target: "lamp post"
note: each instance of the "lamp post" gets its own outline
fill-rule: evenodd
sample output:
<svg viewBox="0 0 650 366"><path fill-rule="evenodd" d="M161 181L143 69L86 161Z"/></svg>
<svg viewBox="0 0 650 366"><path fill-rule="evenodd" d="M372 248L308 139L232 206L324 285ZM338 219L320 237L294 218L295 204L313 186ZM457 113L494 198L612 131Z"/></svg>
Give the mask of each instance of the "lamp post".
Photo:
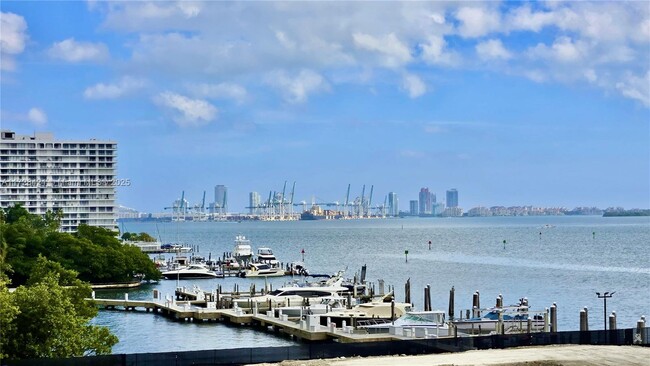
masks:
<svg viewBox="0 0 650 366"><path fill-rule="evenodd" d="M607 330L607 311L606 302L607 298L611 298L615 292L610 293L608 292L603 292L605 293L601 295L600 292L596 292L596 294L598 298L602 298L604 302L604 330Z"/></svg>

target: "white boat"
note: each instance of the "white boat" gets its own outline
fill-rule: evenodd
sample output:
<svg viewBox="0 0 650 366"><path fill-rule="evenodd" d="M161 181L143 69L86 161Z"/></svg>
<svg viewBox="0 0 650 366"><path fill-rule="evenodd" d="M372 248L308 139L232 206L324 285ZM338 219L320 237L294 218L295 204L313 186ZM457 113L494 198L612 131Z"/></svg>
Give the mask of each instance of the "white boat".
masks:
<svg viewBox="0 0 650 366"><path fill-rule="evenodd" d="M304 315L316 315L325 314L332 311L345 308L348 298L337 295L335 296L328 296L316 299L310 299L299 305L277 308L276 312L279 317L279 314L286 315L291 318L301 317Z"/></svg>
<svg viewBox="0 0 650 366"><path fill-rule="evenodd" d="M389 319L372 319L359 322L357 327L366 329L369 334L381 333L388 333L400 335L410 335L416 337L441 337L449 335L449 327L445 320L445 312L440 310L435 310L431 311L409 311L393 322Z"/></svg>
<svg viewBox="0 0 650 366"><path fill-rule="evenodd" d="M531 321L531 332L541 331L544 326L544 318L541 311L536 312L530 311L527 305L520 305L497 307L479 310L484 315L474 317L467 319L459 319L452 322L459 332L478 334L488 333L496 331L500 318L503 323L504 333L515 333L527 330L529 318Z"/></svg>
<svg viewBox="0 0 650 366"><path fill-rule="evenodd" d="M191 278L195 279L200 278L215 278L224 276L210 270L207 266L200 264L190 264L189 266L181 267L175 269L162 272L163 277L167 279L184 279Z"/></svg>
<svg viewBox="0 0 650 366"><path fill-rule="evenodd" d="M321 316L321 325L327 325L327 318L339 326L342 324L342 321L346 321L349 326L353 320L357 321L361 320L376 319L391 319L391 314L397 319L412 310L412 304L408 303L396 303L393 310L391 302L370 302L368 303L362 303L355 306L350 309L338 309Z"/></svg>
<svg viewBox="0 0 650 366"><path fill-rule="evenodd" d="M269 264L273 266L277 265L279 263L273 252L270 248L266 247L260 247L257 251L257 262Z"/></svg>
<svg viewBox="0 0 650 366"><path fill-rule="evenodd" d="M320 301L319 298L336 296L340 296L349 290L338 283L332 286L292 286L279 288L265 295L248 298L233 299L233 303L242 308L247 308L252 307L254 303L259 307L268 308L269 304L273 307L278 307L302 305L306 301Z"/></svg>
<svg viewBox="0 0 650 366"><path fill-rule="evenodd" d="M244 235L237 235L235 239L235 246L233 250L232 255L237 261L242 262L246 262L251 260L253 254L250 240L246 239Z"/></svg>
<svg viewBox="0 0 650 366"><path fill-rule="evenodd" d="M241 277L270 277L285 276L285 270L279 267L275 267L265 263L251 263L245 271L240 272Z"/></svg>

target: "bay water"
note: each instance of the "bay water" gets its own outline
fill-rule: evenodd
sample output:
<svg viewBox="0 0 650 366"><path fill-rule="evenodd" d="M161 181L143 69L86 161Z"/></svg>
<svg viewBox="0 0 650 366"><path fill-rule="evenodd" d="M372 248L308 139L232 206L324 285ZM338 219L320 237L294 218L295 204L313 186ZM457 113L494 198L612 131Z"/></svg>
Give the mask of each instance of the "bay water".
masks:
<svg viewBox="0 0 650 366"><path fill-rule="evenodd" d="M367 280L376 282L379 278L394 287L397 300L404 301L404 284L410 277L412 301L419 310L423 308L424 287L431 285L432 308L447 311L450 288L455 287L456 317L461 309L471 309L473 292L480 291L482 307L494 306L498 295L503 294L505 304L514 304L526 296L532 309L541 310L557 303L559 330L578 330L579 312L586 306L589 310L590 329L604 329L603 300L596 297L596 292L616 292L607 302L607 312L616 311L619 328L633 328L641 315L650 315L650 217L548 216L529 217L425 218L274 222L124 222L122 230L132 232L146 232L166 242L178 242L197 247L201 256L216 258L233 249L235 235L244 235L251 240L254 251L263 245L272 248L277 258L284 263L301 261L304 252L304 261L310 273L332 274L343 269L350 278L367 264ZM113 349L113 353L131 353L294 345L291 339L251 328L215 323L180 322L150 313L101 310L92 323L107 326L121 340ZM96 291L98 298L123 298L126 291L130 299L150 299L154 288L172 296L177 280L162 280L133 290ZM247 290L252 282L258 290L264 286L264 279L225 278L221 279L179 280L178 285L189 287L195 285L209 291L220 285L226 292L238 283L240 290ZM292 278L281 277L267 280L276 288Z"/></svg>

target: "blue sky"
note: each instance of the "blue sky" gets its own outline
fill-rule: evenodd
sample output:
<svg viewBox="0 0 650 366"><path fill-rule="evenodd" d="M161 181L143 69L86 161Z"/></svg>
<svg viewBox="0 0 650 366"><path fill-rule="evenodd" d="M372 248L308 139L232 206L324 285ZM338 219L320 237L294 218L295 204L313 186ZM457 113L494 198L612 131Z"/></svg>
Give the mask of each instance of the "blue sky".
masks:
<svg viewBox="0 0 650 366"><path fill-rule="evenodd" d="M351 196L360 196L362 185L374 185L374 201L381 203L390 190L399 194L401 210L426 186L442 200L447 189L458 188L461 207L502 205L650 207L650 3L646 2L222 2L3 1L1 43L1 127L26 134L49 130L59 138L99 138L119 141L118 177L132 180L132 186L118 189L118 204L146 211L160 211L184 191L188 200L196 204L206 189L210 201L215 184L228 185L230 210L244 211L250 190L265 196L296 180L296 200L344 201L348 183L352 185Z"/></svg>

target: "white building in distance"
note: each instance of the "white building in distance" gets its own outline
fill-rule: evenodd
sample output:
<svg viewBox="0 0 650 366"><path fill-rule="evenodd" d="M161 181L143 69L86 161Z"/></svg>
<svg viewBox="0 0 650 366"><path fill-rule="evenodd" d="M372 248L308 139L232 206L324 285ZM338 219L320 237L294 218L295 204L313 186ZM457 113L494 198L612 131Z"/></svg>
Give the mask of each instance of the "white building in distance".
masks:
<svg viewBox="0 0 650 366"><path fill-rule="evenodd" d="M0 208L7 208L19 203L32 214L43 215L48 211L60 211L64 214L61 223L61 230L65 232L75 232L79 223L117 230L116 220L115 187L119 185L130 185L130 180L116 180L117 143L113 141L85 140L55 140L51 133L35 133L34 136L18 135L13 131L1 130L0 137Z"/></svg>

